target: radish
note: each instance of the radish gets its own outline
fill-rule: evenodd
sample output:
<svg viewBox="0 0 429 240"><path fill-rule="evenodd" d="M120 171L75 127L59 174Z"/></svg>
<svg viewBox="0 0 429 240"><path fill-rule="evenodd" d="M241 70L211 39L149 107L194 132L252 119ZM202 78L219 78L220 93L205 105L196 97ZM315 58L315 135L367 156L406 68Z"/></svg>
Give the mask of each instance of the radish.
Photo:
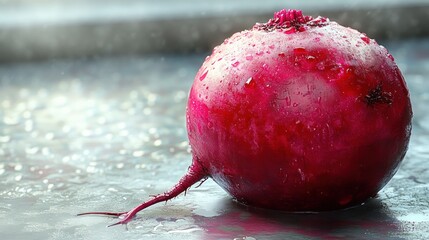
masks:
<svg viewBox="0 0 429 240"><path fill-rule="evenodd" d="M79 214L97 214L123 216L120 221L109 226L127 223L140 211L156 203L168 200L185 191L194 184L210 177L240 203L256 207L293 211L320 211L340 209L360 204L374 196L394 175L407 150L411 129L412 112L408 89L401 73L388 51L364 34L321 17L303 16L300 10L280 10L267 23L257 24L251 29L236 33L213 50L198 72L190 91L186 114L188 135L192 151L193 161L187 172L172 189L145 202L128 212L92 212Z"/></svg>

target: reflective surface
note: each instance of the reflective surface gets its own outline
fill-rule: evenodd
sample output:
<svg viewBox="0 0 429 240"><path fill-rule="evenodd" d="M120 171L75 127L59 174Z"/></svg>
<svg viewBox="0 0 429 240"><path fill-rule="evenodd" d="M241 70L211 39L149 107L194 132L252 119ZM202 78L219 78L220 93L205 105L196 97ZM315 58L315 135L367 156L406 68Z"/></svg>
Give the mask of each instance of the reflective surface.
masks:
<svg viewBox="0 0 429 240"><path fill-rule="evenodd" d="M137 218L129 224L106 229L106 225L113 223L114 219L90 216L76 217L76 213L95 210L127 211L150 196L167 190L185 173L191 161L185 127L185 109L188 91L194 76L205 56L132 57L84 60L67 60L38 63L2 64L0 68L0 230L2 239L148 239L306 239L348 239L352 238L381 239L429 239L429 136L429 84L425 78L429 73L429 40L424 39L417 41L406 41L386 44L400 66L410 88L414 111L413 133L408 153L398 173L376 198L363 205L352 209L327 213L290 214L249 208L235 203L226 193L210 180L169 202L152 207L138 214Z"/></svg>

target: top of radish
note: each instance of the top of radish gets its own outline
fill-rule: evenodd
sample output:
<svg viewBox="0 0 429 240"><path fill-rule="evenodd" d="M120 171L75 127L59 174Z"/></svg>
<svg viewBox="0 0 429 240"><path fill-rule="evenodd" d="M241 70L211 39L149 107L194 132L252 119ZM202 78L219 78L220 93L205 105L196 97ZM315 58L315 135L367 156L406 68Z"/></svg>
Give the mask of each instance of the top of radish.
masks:
<svg viewBox="0 0 429 240"><path fill-rule="evenodd" d="M304 16L301 10L282 9L284 10L274 13L274 17L266 23L261 24L257 24L253 27L256 29L268 31L272 31L278 29L289 29L288 33L292 33L298 31L305 31L305 26L322 26L327 24L328 19L323 17L314 18L310 16Z"/></svg>

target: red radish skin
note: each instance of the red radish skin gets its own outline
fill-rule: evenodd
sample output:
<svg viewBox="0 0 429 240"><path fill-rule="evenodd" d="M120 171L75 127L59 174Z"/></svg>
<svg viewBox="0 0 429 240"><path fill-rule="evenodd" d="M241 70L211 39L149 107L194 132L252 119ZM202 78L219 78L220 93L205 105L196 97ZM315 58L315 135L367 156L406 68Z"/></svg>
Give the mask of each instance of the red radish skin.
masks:
<svg viewBox="0 0 429 240"><path fill-rule="evenodd" d="M321 211L345 208L359 204L372 197L393 177L406 153L411 131L412 110L408 90L400 70L387 50L365 35L353 29L344 27L323 17L314 18L304 15L298 10L280 10L266 24L256 24L253 28L235 34L213 50L198 72L190 91L187 109L187 127L193 160L186 175L169 191L153 198L128 212L90 212L79 215L94 214L125 216L120 221L110 226L127 223L140 211L156 203L168 200L185 191L195 183L210 177L240 203L257 207L291 211Z"/></svg>

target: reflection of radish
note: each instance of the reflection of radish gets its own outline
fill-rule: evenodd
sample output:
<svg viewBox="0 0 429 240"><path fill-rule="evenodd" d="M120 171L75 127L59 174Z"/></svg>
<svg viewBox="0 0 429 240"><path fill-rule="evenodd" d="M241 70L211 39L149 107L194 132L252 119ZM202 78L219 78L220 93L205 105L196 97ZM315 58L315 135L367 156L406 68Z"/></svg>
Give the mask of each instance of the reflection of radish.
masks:
<svg viewBox="0 0 429 240"><path fill-rule="evenodd" d="M403 78L391 55L373 40L355 30L343 27L322 17L314 18L304 16L298 10L281 10L268 23L255 25L252 29L237 33L213 50L212 55L207 58L198 72L190 92L187 110L187 127L193 157L193 161L186 175L170 191L157 196L128 212L117 213L93 212L87 214L125 215L124 219L112 225L127 223L139 211L153 204L173 198L200 180L210 177L235 198L238 202L259 207L292 211L319 211L343 208L358 204L375 195L393 176L405 154L410 136L412 112L408 92Z"/></svg>

